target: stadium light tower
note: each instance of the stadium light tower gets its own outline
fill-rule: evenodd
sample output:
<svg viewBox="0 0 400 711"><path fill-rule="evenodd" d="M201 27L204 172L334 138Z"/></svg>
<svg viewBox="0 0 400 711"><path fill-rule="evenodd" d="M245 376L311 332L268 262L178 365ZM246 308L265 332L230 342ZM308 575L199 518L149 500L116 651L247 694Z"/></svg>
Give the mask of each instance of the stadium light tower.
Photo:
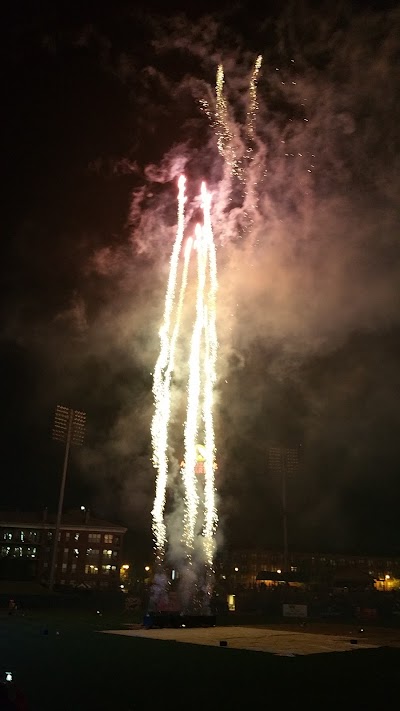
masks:
<svg viewBox="0 0 400 711"><path fill-rule="evenodd" d="M61 441L65 443L65 451L59 498L52 554L49 582L49 589L53 592L54 586L58 544L58 540L60 532L65 486L71 444L82 445L84 440L85 433L86 413L81 411L75 410L58 404L56 408L52 436L53 440Z"/></svg>
<svg viewBox="0 0 400 711"><path fill-rule="evenodd" d="M288 572L288 539L287 506L287 477L293 475L298 472L299 464L299 452L298 448L281 447L277 446L271 446L268 450L268 465L271 472L281 478L282 523L283 527L283 568L284 572Z"/></svg>

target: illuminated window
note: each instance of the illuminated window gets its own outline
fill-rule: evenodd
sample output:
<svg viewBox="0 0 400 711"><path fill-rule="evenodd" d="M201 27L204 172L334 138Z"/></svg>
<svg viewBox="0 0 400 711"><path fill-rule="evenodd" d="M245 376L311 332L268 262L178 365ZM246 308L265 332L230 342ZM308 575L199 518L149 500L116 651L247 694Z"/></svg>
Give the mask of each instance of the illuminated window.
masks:
<svg viewBox="0 0 400 711"><path fill-rule="evenodd" d="M110 572L115 573L116 571L116 566L114 565L113 565L106 564L102 565L102 573L106 575L110 574Z"/></svg>
<svg viewBox="0 0 400 711"><path fill-rule="evenodd" d="M98 566L88 564L86 565L85 566L85 574L96 574L100 571L99 570Z"/></svg>
<svg viewBox="0 0 400 711"><path fill-rule="evenodd" d="M74 537L75 541L78 541L79 540L79 536L80 534L79 533L75 533Z"/></svg>
<svg viewBox="0 0 400 711"><path fill-rule="evenodd" d="M62 572L66 572L67 568L67 563L62 563Z"/></svg>
<svg viewBox="0 0 400 711"><path fill-rule="evenodd" d="M1 555L2 557L7 556L10 554L11 548L10 546L3 546L1 549Z"/></svg>
<svg viewBox="0 0 400 711"><path fill-rule="evenodd" d="M67 543L70 539L70 532L65 532L65 540Z"/></svg>
<svg viewBox="0 0 400 711"><path fill-rule="evenodd" d="M86 553L87 558L92 561L97 561L99 557L100 552L99 549L87 548Z"/></svg>
<svg viewBox="0 0 400 711"><path fill-rule="evenodd" d="M228 608L229 611L235 611L235 596L234 594L230 594L227 598Z"/></svg>
<svg viewBox="0 0 400 711"><path fill-rule="evenodd" d="M74 572L76 571L76 563L72 563L71 567L71 571Z"/></svg>
<svg viewBox="0 0 400 711"><path fill-rule="evenodd" d="M88 536L88 542L91 543L100 543L101 541L101 534L99 533L89 533Z"/></svg>
<svg viewBox="0 0 400 711"><path fill-rule="evenodd" d="M20 547L16 546L14 549L14 557L22 557L23 551L22 547Z"/></svg>
<svg viewBox="0 0 400 711"><path fill-rule="evenodd" d="M112 544L113 542L113 535L111 534L105 534L104 537L104 543L107 544Z"/></svg>
<svg viewBox="0 0 400 711"><path fill-rule="evenodd" d="M117 554L117 552L110 549L103 549L103 557L108 559L115 558Z"/></svg>
<svg viewBox="0 0 400 711"><path fill-rule="evenodd" d="M3 534L3 540L9 540L11 541L13 537L13 533L10 531L5 531Z"/></svg>

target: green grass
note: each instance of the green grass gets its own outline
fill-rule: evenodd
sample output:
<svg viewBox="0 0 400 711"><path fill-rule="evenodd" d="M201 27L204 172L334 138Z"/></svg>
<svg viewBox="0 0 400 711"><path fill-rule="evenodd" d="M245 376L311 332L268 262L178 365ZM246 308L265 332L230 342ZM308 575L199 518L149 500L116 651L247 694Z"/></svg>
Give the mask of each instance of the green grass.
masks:
<svg viewBox="0 0 400 711"><path fill-rule="evenodd" d="M188 709L220 710L267 708L273 705L285 710L294 703L306 704L309 709L330 708L339 703L341 709L346 709L351 695L358 697L354 709L369 707L375 694L386 705L394 688L400 661L400 650L385 649L289 658L263 653L208 647L101 634L100 630L117 628L129 621L126 614L98 616L95 611L88 613L52 611L48 613L37 612L11 618L5 612L0 619L0 670L12 670L16 682L28 696L31 711L129 711L135 709Z"/></svg>

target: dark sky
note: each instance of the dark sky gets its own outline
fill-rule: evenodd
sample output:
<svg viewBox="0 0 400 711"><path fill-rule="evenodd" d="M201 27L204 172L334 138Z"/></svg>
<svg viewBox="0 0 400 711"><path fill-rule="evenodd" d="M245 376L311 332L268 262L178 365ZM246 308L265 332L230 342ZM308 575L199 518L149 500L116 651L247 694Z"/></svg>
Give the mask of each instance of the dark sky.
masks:
<svg viewBox="0 0 400 711"><path fill-rule="evenodd" d="M216 420L219 469L218 478L221 541L227 544L281 545L279 489L266 464L269 445L302 446L302 467L289 485L289 537L291 548L400 553L399 495L400 415L400 258L398 197L400 178L400 9L393 3L266 3L267 10L255 12L247 3L197 5L188 16L184 3L169 5L169 14L158 12L156 3L104 3L30 2L6 3L3 18L2 202L0 355L2 378L2 508L31 509L56 505L63 452L51 439L52 419L57 402L87 411L86 446L72 455L66 494L66 506L85 504L132 527L142 545L149 541L154 475L150 462L151 374L157 355L159 327L176 216L176 178L183 169L188 177L189 206L205 177L214 195L213 222L218 252L220 290L218 304L220 352ZM217 65L224 64L230 126L240 151L251 67L262 53L254 163L248 169L258 200L248 227L240 187L228 175L211 126L199 102L205 98L212 108Z"/></svg>

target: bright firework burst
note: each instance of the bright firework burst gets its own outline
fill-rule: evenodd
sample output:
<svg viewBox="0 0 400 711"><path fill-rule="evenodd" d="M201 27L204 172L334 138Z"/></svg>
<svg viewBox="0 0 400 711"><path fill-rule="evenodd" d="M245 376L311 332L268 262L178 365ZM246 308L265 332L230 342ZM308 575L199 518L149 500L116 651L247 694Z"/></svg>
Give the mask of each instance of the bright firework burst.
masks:
<svg viewBox="0 0 400 711"><path fill-rule="evenodd" d="M156 489L152 515L156 562L162 568L168 548L168 527L165 514L167 491L171 481L171 463L169 457L169 446L172 399L171 387L175 369L178 341L183 341L183 350L187 349L186 419L183 428L181 476L183 487L184 507L181 538L185 549L186 565L203 565L206 579L212 573L217 519L215 496L215 472L216 468L213 408L217 352L216 315L217 276L216 253L211 221L211 196L203 183L201 190L203 224L196 226L194 242L190 237L183 248L184 233L185 177L179 178L177 232L172 252L166 293L163 323L159 332L160 350L153 376L154 413L151 430L153 451L153 462L156 472ZM187 283L195 270L196 289L193 309ZM197 262L190 272L190 261L195 249L197 253ZM199 449L202 453L202 477L199 476ZM185 328L180 339L180 332L185 311ZM188 332L186 323L190 323Z"/></svg>

